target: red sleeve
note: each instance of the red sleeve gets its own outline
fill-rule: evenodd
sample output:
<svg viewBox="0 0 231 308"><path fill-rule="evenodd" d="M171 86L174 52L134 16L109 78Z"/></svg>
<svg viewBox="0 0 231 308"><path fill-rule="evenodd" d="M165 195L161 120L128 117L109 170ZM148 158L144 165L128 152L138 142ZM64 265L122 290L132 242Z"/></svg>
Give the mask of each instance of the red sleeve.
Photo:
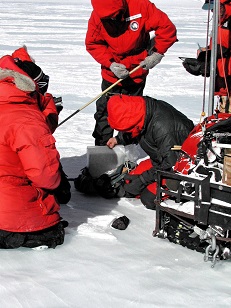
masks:
<svg viewBox="0 0 231 308"><path fill-rule="evenodd" d="M177 33L175 25L172 22L167 15L167 14L158 9L153 3L149 2L148 5L148 11L149 17L146 23L146 31L150 32L150 31L154 30L155 32L155 44L154 46L157 52L164 54L177 40L177 38L176 33Z"/></svg>
<svg viewBox="0 0 231 308"><path fill-rule="evenodd" d="M93 11L92 13L88 23L88 28L85 41L86 49L97 62L106 67L109 68L112 62L110 61L113 57L111 53L108 50L106 41L105 41L101 35L101 30L102 24L100 20Z"/></svg>
<svg viewBox="0 0 231 308"><path fill-rule="evenodd" d="M53 96L49 93L44 94L46 95L41 95L40 93L40 108L42 112L46 118L47 123L52 133L54 132L58 125L58 114L54 101Z"/></svg>

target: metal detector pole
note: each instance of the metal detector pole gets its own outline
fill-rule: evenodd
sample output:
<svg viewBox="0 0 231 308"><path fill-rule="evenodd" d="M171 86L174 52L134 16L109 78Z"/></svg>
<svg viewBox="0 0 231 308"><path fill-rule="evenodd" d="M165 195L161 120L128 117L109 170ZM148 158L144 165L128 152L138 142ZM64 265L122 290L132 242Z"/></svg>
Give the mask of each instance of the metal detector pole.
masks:
<svg viewBox="0 0 231 308"><path fill-rule="evenodd" d="M61 126L64 123L76 114L82 110L93 102L99 98L103 95L105 94L111 89L124 80L125 79L120 79L118 80L113 84L106 89L87 103L73 113L61 122L59 123L57 127ZM142 67L139 64L138 66L134 68L134 69L129 72L129 76L130 75L134 72L138 70L138 69Z"/></svg>
<svg viewBox="0 0 231 308"><path fill-rule="evenodd" d="M210 69L210 74L209 89L208 108L208 116L211 116L214 112L214 99L215 85L216 71L217 53L217 49L218 23L218 19L219 5L220 1L218 0L214 0L213 11L213 16L212 35L212 43Z"/></svg>

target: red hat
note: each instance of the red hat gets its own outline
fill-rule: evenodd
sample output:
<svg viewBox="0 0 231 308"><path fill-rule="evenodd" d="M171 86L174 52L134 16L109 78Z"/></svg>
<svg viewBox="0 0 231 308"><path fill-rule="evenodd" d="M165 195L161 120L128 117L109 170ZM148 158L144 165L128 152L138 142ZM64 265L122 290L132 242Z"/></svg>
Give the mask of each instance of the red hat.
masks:
<svg viewBox="0 0 231 308"><path fill-rule="evenodd" d="M126 10L127 6L126 1L124 0L106 0L108 1L102 0L91 0L92 6L95 12L101 19L106 18L110 18L116 16L119 12L124 11Z"/></svg>
<svg viewBox="0 0 231 308"><path fill-rule="evenodd" d="M139 96L117 95L113 95L109 100L107 105L108 117L108 122L110 126L118 131L131 132L133 138L137 137L143 128L146 111L146 106L144 97Z"/></svg>

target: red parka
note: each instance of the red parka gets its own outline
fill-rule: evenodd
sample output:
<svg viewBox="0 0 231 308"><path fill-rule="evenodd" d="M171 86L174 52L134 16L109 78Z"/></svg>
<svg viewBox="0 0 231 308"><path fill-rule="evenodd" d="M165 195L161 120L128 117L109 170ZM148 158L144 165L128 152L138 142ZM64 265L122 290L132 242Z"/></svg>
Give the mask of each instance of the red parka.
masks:
<svg viewBox="0 0 231 308"><path fill-rule="evenodd" d="M60 217L58 212L60 208L53 195L49 191L57 188L60 182L59 163L59 154L55 146L55 140L46 122L46 118L39 108L37 103L36 86L33 80L15 64L12 56L5 56L0 59L0 121L1 125L0 136L0 229L13 232L30 232L44 229L54 225L60 221Z"/></svg>
<svg viewBox="0 0 231 308"><path fill-rule="evenodd" d="M155 30L155 38L154 49L159 53L164 54L173 43L177 41L176 34L176 28L165 13L160 10L152 3L148 0L92 0L93 11L89 20L85 43L87 51L91 54L94 59L101 64L102 72L102 77L109 82L114 83L119 79L111 72L109 68L112 62L123 63L129 71L135 67L148 56L148 49L150 41L150 32ZM138 83L142 82L145 77L149 72L141 68L132 75L133 80ZM124 20L110 26L110 21L104 18L116 16L120 11L124 14ZM114 30L110 29L111 26Z"/></svg>

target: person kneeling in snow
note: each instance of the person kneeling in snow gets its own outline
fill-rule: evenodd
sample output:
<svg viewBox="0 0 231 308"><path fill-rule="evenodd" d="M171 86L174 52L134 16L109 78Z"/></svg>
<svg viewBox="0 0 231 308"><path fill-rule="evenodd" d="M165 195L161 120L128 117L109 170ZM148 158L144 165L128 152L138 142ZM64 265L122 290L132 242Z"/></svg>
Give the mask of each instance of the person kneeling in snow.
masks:
<svg viewBox="0 0 231 308"><path fill-rule="evenodd" d="M126 183L124 185L125 195L130 197L139 196L143 204L149 209L155 209L154 198L155 200L156 188L157 170L161 170L170 171L174 165L178 157L178 152L170 149L176 145L181 145L187 137L190 132L194 127L194 123L183 114L165 101L157 100L147 96L142 97L140 96L114 95L109 99L107 107L108 115L108 121L111 127L120 132L117 136L109 139L107 143L108 148L112 148L118 144L126 145L134 143L138 143L150 158L141 162L136 169L125 176Z"/></svg>
<svg viewBox="0 0 231 308"><path fill-rule="evenodd" d="M69 224L62 220L59 214L60 207L59 203L62 196L63 187L68 187L62 175L62 171L60 167L60 157L55 145L55 140L52 135L52 131L47 123L47 118L39 104L42 97L40 94L38 85L34 79L17 65L14 56L6 55L0 59L0 106L1 111L0 116L1 127L0 138L0 230L0 248L17 248L21 246L31 248L43 245L54 248L63 243L65 233L64 228Z"/></svg>
<svg viewBox="0 0 231 308"><path fill-rule="evenodd" d="M34 60L29 54L26 46L24 46L16 50L11 54L17 66L20 68L35 81L36 87L36 92L39 109L41 110L46 119L46 121L50 129L51 133L54 133L58 125L58 115L63 109L61 97L57 98L51 94L47 92L49 83L49 76L45 74L39 66L35 64ZM55 191L56 198L57 198L59 203L64 204L68 203L70 201L71 195L70 189L71 187L66 175L60 162L59 170L61 174L61 181L59 187Z"/></svg>

